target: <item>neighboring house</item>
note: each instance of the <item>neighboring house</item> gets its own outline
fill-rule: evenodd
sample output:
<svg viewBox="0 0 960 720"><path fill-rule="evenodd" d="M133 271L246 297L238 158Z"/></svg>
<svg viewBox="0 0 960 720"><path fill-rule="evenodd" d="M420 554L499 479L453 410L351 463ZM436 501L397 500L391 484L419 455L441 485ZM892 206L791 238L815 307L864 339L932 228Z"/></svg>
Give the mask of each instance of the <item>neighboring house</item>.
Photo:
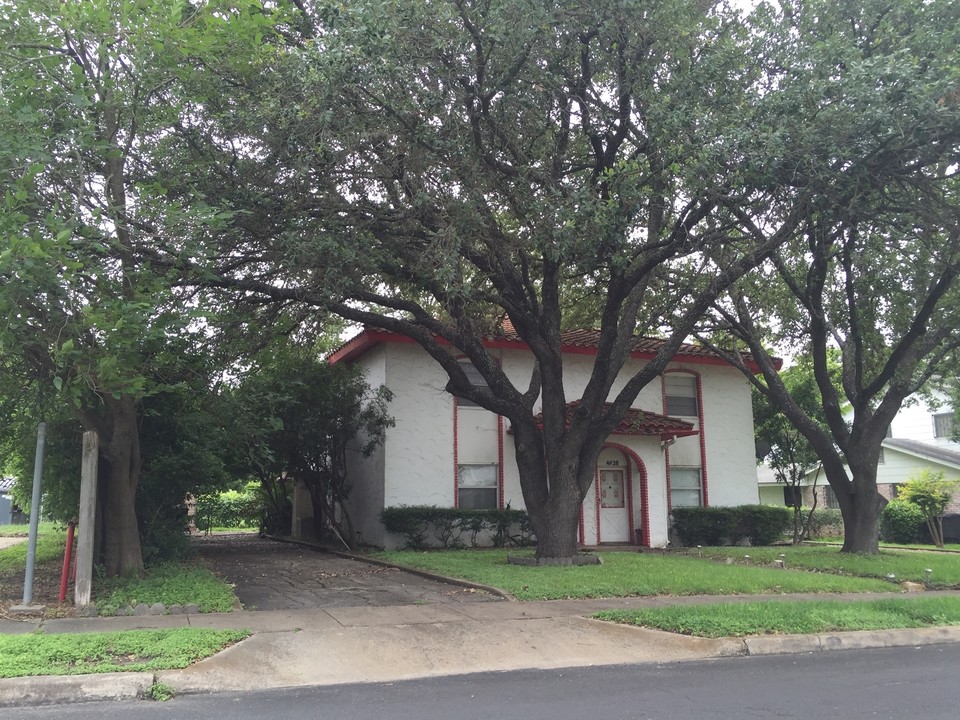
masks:
<svg viewBox="0 0 960 720"><path fill-rule="evenodd" d="M951 439L954 413L945 396L936 392L930 397L913 396L907 401L895 417L883 442L877 472L878 491L889 500L897 497L900 485L924 469L943 473L945 480L960 480L960 443ZM815 467L807 472L802 488L803 504L810 506L816 493L818 507L838 507L836 497L822 472L817 476L815 492L812 484L819 468ZM761 501L767 504L787 504L787 490L772 478L772 472L761 464L757 471ZM960 539L960 492L957 492L946 509L945 534L952 539ZM778 497L774 483L781 492Z"/></svg>
<svg viewBox="0 0 960 720"><path fill-rule="evenodd" d="M945 396L935 392L931 398L916 396L910 398L896 415L883 442L877 470L877 483L879 492L888 499L896 498L900 485L924 469L943 473L945 479L960 479L960 443L951 439L954 413ZM836 499L821 473L817 483L818 503L822 506L837 507ZM956 493L947 510L948 515L960 514L960 493ZM812 500L811 488L805 488L805 500ZM812 483L813 470L806 475Z"/></svg>
<svg viewBox="0 0 960 720"><path fill-rule="evenodd" d="M740 372L704 348L685 344L660 378L643 389L634 404L634 409L612 434L598 459L594 484L582 504L580 543L590 546L606 543L630 543L660 547L668 544L670 508L677 506L756 504L755 459L750 387ZM378 517L385 507L408 505L478 508L524 508L510 427L506 419L445 392L447 376L419 345L401 335L368 327L333 353L329 362L359 364L371 386L387 385L395 395L389 409L397 424L388 430L384 444L368 459L351 458L348 473L353 486L348 505L361 542L393 548L402 539L388 535ZM588 380L596 351L598 332L574 330L563 337L566 397L578 399ZM511 332L484 342L510 378L522 387L529 381L533 358L527 345ZM640 339L612 393L661 348L661 340ZM307 526L308 503L296 501L294 529ZM468 360L463 360L468 375L483 382Z"/></svg>
<svg viewBox="0 0 960 720"><path fill-rule="evenodd" d="M10 524L14 522L19 522L22 515L13 500L12 494L15 478L9 477L0 477L0 525Z"/></svg>

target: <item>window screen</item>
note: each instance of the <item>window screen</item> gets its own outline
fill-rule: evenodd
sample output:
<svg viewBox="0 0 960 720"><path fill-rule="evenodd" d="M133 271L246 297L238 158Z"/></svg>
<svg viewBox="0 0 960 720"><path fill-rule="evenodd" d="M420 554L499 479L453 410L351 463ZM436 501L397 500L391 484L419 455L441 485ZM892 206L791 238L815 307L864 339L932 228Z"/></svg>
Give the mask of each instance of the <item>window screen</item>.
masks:
<svg viewBox="0 0 960 720"><path fill-rule="evenodd" d="M671 467L670 472L671 500L671 507L697 507L702 505L702 497L701 474L700 468Z"/></svg>
<svg viewBox="0 0 960 720"><path fill-rule="evenodd" d="M683 416L694 417L698 416L698 411L696 377L682 373L669 373L665 377L666 414L670 416Z"/></svg>
<svg viewBox="0 0 960 720"><path fill-rule="evenodd" d="M934 435L939 438L942 437L948 438L952 434L953 418L953 413L940 413L933 416L934 424Z"/></svg>
<svg viewBox="0 0 960 720"><path fill-rule="evenodd" d="M485 464L481 465L458 465L458 507L465 509L496 509L498 505L498 476L496 464Z"/></svg>
<svg viewBox="0 0 960 720"><path fill-rule="evenodd" d="M458 361L465 373L471 385L475 388L485 388L489 386L480 373L470 361L465 359ZM458 397L458 406L463 407L478 407L476 403L466 398Z"/></svg>

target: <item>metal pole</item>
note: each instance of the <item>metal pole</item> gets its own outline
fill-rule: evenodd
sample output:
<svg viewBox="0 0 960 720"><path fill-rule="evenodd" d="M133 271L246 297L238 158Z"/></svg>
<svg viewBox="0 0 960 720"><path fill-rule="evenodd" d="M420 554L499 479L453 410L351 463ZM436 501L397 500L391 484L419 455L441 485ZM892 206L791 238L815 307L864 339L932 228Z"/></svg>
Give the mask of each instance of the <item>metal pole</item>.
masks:
<svg viewBox="0 0 960 720"><path fill-rule="evenodd" d="M46 428L46 422L41 422L38 427L31 507L31 514L23 598L23 606L29 606L32 600L34 575L41 496L41 485Z"/></svg>

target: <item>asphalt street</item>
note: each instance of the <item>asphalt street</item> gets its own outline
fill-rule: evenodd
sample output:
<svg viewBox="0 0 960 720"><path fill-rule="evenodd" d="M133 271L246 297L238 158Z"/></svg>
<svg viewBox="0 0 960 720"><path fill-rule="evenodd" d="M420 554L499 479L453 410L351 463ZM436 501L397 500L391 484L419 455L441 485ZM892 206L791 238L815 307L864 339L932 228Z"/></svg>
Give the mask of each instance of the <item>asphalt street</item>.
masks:
<svg viewBox="0 0 960 720"><path fill-rule="evenodd" d="M803 720L913 718L954 720L960 703L960 644L915 648L898 648L835 652L827 654L732 658L682 663L486 673L401 682L185 696L162 703L139 701L3 709L4 720L71 720L93 718L100 720L143 720L229 716L233 720L302 720L306 719L397 720L583 720L649 719L674 720L781 718Z"/></svg>

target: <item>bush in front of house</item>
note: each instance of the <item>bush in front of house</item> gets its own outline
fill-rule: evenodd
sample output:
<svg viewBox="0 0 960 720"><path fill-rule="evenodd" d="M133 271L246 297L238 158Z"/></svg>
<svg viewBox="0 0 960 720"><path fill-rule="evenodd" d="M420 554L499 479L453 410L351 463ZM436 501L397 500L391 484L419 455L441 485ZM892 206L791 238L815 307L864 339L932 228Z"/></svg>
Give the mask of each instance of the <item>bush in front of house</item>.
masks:
<svg viewBox="0 0 960 720"><path fill-rule="evenodd" d="M922 509L916 505L903 499L892 499L884 509L880 519L880 539L886 542L902 544L908 544L920 542L923 538L926 524L926 516Z"/></svg>
<svg viewBox="0 0 960 720"><path fill-rule="evenodd" d="M734 542L736 538L736 531L741 519L735 508L731 507L680 507L672 509L673 529L680 544L690 547L699 545L716 546Z"/></svg>
<svg viewBox="0 0 960 720"><path fill-rule="evenodd" d="M777 506L746 505L733 507L686 507L673 509L673 529L680 544L690 547L699 545L710 546L733 544L742 539L748 539L752 545L769 545L780 539L792 527L793 515L789 508Z"/></svg>
<svg viewBox="0 0 960 720"><path fill-rule="evenodd" d="M793 518L793 510L785 506L747 505L735 508L741 518L737 530L738 537L748 537L752 546L766 546L782 539L785 533L792 528Z"/></svg>
<svg viewBox="0 0 960 720"><path fill-rule="evenodd" d="M817 539L825 537L842 537L844 533L844 527L842 514L839 508L817 508L813 512L808 525L808 539ZM810 508L804 507L801 511L806 515L810 515Z"/></svg>
<svg viewBox="0 0 960 720"><path fill-rule="evenodd" d="M421 549L431 546L445 548L464 547L464 536L474 548L480 545L480 534L489 531L493 545L501 547L512 542L519 545L526 544L531 538L529 519L525 511L507 508L495 510L477 510L432 506L397 506L385 508L381 514L381 520L388 532L403 535L407 540L406 546L411 549Z"/></svg>

